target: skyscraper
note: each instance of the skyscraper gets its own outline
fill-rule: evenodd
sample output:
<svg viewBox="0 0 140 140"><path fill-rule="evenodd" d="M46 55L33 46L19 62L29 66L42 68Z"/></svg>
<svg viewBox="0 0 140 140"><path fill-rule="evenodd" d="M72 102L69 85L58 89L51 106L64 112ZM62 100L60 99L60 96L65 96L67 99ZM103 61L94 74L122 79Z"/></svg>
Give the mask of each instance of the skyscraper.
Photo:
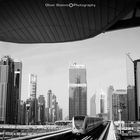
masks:
<svg viewBox="0 0 140 140"><path fill-rule="evenodd" d="M92 116L96 116L96 94L95 94L91 97L90 102L90 115Z"/></svg>
<svg viewBox="0 0 140 140"><path fill-rule="evenodd" d="M139 120L140 122L140 58L139 60L135 60L134 63L134 69L135 83L135 93L136 101L135 99L136 105L136 120Z"/></svg>
<svg viewBox="0 0 140 140"><path fill-rule="evenodd" d="M107 108L108 120L112 120L112 97L114 90L113 86L109 86L107 90Z"/></svg>
<svg viewBox="0 0 140 140"><path fill-rule="evenodd" d="M56 109L57 111L57 106L58 102L56 101L56 97L53 93L52 100L52 121L55 122L57 118L56 113L57 115Z"/></svg>
<svg viewBox="0 0 140 140"><path fill-rule="evenodd" d="M14 60L9 56L5 56L1 59L0 64L0 123L16 124L20 122L20 115L19 117L20 112L20 108L21 90L21 83L22 67L22 63L20 62L14 62Z"/></svg>
<svg viewBox="0 0 140 140"><path fill-rule="evenodd" d="M86 69L85 65L77 65L75 62L74 64L70 66L69 71L69 119L71 120L73 116L78 115L87 115L87 88L86 73Z"/></svg>
<svg viewBox="0 0 140 140"><path fill-rule="evenodd" d="M15 110L16 114L16 118L15 118L17 123L20 124L20 113L21 115L20 110L21 96L21 88L22 74L22 63L17 61L18 62L14 62L14 89L15 95L14 93L15 97L15 101L16 105ZM16 111L17 110L19 111Z"/></svg>
<svg viewBox="0 0 140 140"><path fill-rule="evenodd" d="M29 74L29 95L31 99L36 98L37 88L37 75L33 74Z"/></svg>
<svg viewBox="0 0 140 140"><path fill-rule="evenodd" d="M137 119L137 114L136 116L137 112L137 101L135 89L135 83L134 68L134 63L132 59L128 53L126 56L126 61L127 77L127 93L128 109L128 120L131 121L136 121Z"/></svg>
<svg viewBox="0 0 140 140"><path fill-rule="evenodd" d="M112 110L113 116L112 117L114 121L118 121L119 119L119 114L118 110L121 109L122 110L121 114L121 118L123 121L127 121L128 120L128 116L127 101L127 94L126 90L121 89L119 90L114 91L112 98Z"/></svg>
<svg viewBox="0 0 140 140"><path fill-rule="evenodd" d="M7 101L7 97L6 94L7 96L8 81L8 64L7 66L5 62L5 65L1 63L0 66L0 123L6 123L6 109Z"/></svg>
<svg viewBox="0 0 140 140"><path fill-rule="evenodd" d="M52 108L52 90L48 90L47 97L47 108Z"/></svg>
<svg viewBox="0 0 140 140"><path fill-rule="evenodd" d="M38 109L37 111L38 104L36 96L37 92L37 75L33 74L30 74L29 77L29 93L31 102L30 102L29 117L29 123L33 124L37 124L38 120L38 111L37 113Z"/></svg>
<svg viewBox="0 0 140 140"><path fill-rule="evenodd" d="M42 95L41 94L38 98L38 121L41 123L39 124L44 124L45 122L45 97Z"/></svg>
<svg viewBox="0 0 140 140"><path fill-rule="evenodd" d="M52 90L48 90L47 95L47 103L46 114L46 118L48 122L52 122L52 99L53 93L52 95Z"/></svg>
<svg viewBox="0 0 140 140"><path fill-rule="evenodd" d="M53 94L51 90L48 90L47 97L47 107L45 111L46 113L46 118L48 119L45 119L49 122L54 122L60 119L59 114L59 106L57 100L57 98L55 94Z"/></svg>
<svg viewBox="0 0 140 140"><path fill-rule="evenodd" d="M105 95L101 94L100 99L100 113L105 113Z"/></svg>

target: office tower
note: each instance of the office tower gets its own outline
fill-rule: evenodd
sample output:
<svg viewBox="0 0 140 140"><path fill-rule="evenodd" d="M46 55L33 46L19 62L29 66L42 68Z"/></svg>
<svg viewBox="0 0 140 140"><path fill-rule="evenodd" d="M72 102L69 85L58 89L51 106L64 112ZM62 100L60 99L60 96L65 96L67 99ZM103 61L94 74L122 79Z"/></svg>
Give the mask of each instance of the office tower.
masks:
<svg viewBox="0 0 140 140"><path fill-rule="evenodd" d="M29 77L29 93L31 102L30 103L29 119L29 123L32 124L37 124L38 120L38 115L37 110L38 112L37 108L38 106L38 102L36 98L37 90L37 75L33 74L30 74Z"/></svg>
<svg viewBox="0 0 140 140"><path fill-rule="evenodd" d="M113 86L109 86L107 90L107 108L108 120L112 120L112 97L114 90Z"/></svg>
<svg viewBox="0 0 140 140"><path fill-rule="evenodd" d="M49 90L48 89L47 98L47 108L45 109L46 119L48 122L55 122L55 121L59 120L59 107L56 95L51 92L53 91Z"/></svg>
<svg viewBox="0 0 140 140"><path fill-rule="evenodd" d="M37 90L37 75L33 74L29 74L29 94L31 99L36 98Z"/></svg>
<svg viewBox="0 0 140 140"><path fill-rule="evenodd" d="M20 62L14 62L14 92L15 98L14 96L15 100L14 102L16 103L15 109L16 115L15 121L19 124L20 124L20 107L21 93L21 88L22 74L22 63Z"/></svg>
<svg viewBox="0 0 140 140"><path fill-rule="evenodd" d="M135 83L135 93L136 101L135 99L136 107L136 120L140 121L140 58L139 60L135 60L134 63L134 69Z"/></svg>
<svg viewBox="0 0 140 140"><path fill-rule="evenodd" d="M48 122L49 122L49 108L46 107L45 110L45 121Z"/></svg>
<svg viewBox="0 0 140 140"><path fill-rule="evenodd" d="M53 93L52 95L52 90L48 90L47 95L47 103L46 114L46 118L48 122L52 122L52 99Z"/></svg>
<svg viewBox="0 0 140 140"><path fill-rule="evenodd" d="M3 56L0 62L0 123L16 124L19 123L19 117L20 119L19 112L20 101L21 95L21 79L22 63L20 62L14 62L14 60L8 56Z"/></svg>
<svg viewBox="0 0 140 140"><path fill-rule="evenodd" d="M123 90L122 89L114 91L112 98L112 110L113 116L112 117L114 121L118 121L119 119L119 114L118 110L122 109L121 110L121 120L126 121L128 120L128 116L127 105L127 94L126 90Z"/></svg>
<svg viewBox="0 0 140 140"><path fill-rule="evenodd" d="M59 120L59 107L58 102L56 102L55 111L56 115L55 119L58 120Z"/></svg>
<svg viewBox="0 0 140 140"><path fill-rule="evenodd" d="M105 113L105 95L101 94L100 97L100 113Z"/></svg>
<svg viewBox="0 0 140 140"><path fill-rule="evenodd" d="M95 94L91 97L90 102L90 115L92 116L96 116L96 94Z"/></svg>
<svg viewBox="0 0 140 140"><path fill-rule="evenodd" d="M53 93L52 100L52 121L55 122L56 120L56 106L57 108L56 104L58 104L56 101L56 97Z"/></svg>
<svg viewBox="0 0 140 140"><path fill-rule="evenodd" d="M86 73L86 69L85 65L77 65L76 63L72 65L71 65L69 69L69 119L71 120L73 116L78 115L87 115L87 88Z"/></svg>
<svg viewBox="0 0 140 140"><path fill-rule="evenodd" d="M48 90L47 97L47 108L52 108L52 90Z"/></svg>
<svg viewBox="0 0 140 140"><path fill-rule="evenodd" d="M38 121L41 123L39 124L44 124L45 122L45 97L42 95L41 94L38 98Z"/></svg>
<svg viewBox="0 0 140 140"><path fill-rule="evenodd" d="M137 113L138 115L137 111L138 113L137 109L138 111L137 106L137 96L135 86L136 82L135 78L136 80L135 76L136 72L134 72L134 63L132 59L129 54L127 54L126 59L127 76L127 92L128 108L128 120L130 121L134 121L138 120ZM137 62L136 60L135 63L135 67L137 63Z"/></svg>

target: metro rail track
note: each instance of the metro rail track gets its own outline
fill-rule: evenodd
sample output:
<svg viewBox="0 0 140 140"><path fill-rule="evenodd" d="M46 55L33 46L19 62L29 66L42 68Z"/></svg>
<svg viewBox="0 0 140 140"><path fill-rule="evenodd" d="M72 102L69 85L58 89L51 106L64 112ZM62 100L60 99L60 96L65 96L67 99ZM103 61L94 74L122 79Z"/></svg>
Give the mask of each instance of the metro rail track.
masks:
<svg viewBox="0 0 140 140"><path fill-rule="evenodd" d="M94 140L98 139L105 129L107 125L107 124L105 125L101 125L99 126L95 129L89 132L85 135L82 135L78 136L73 134L71 129L59 131L57 132L53 132L48 134L44 134L40 135L32 136L17 138L18 139L14 138L14 140L62 140L60 139L67 140Z"/></svg>

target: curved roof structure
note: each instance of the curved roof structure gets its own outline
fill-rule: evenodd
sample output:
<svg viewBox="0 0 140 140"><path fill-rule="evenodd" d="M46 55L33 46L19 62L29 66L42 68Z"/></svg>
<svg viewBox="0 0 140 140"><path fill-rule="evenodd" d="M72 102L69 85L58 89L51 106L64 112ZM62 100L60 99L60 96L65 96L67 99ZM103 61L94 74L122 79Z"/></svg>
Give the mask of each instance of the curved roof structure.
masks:
<svg viewBox="0 0 140 140"><path fill-rule="evenodd" d="M131 18L136 14L136 10L134 10L138 4L140 0L0 0L0 40L2 41L20 43L52 43L73 41L80 40L96 36L97 35L108 30L111 30L119 28L124 24L122 23L116 23L125 16L133 10ZM137 22L140 26L139 18ZM123 28L127 25L125 24L122 28Z"/></svg>

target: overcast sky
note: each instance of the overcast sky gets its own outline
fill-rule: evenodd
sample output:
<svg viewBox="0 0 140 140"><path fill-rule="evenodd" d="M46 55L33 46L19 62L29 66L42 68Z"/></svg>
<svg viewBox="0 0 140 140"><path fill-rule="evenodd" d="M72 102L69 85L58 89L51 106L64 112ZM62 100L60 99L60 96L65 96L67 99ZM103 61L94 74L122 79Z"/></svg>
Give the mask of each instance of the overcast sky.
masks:
<svg viewBox="0 0 140 140"><path fill-rule="evenodd" d="M89 111L89 100L92 95L97 91L102 91L106 92L106 88L110 85L113 85L115 89L126 89L126 58L125 54L130 52L133 59L140 59L140 28L130 28L132 29L120 30L101 34L93 38L81 41L67 43L47 44L19 44L0 42L0 57L6 55L10 55L14 59L22 61L23 65L22 86L22 99L24 100L28 98L28 93L29 73L37 74L38 79L37 88L37 96L41 94L46 96L49 89L53 90L52 91L57 97L60 107L62 107L65 115L64 116L68 115L68 99L69 95L68 84L69 72L68 74L69 65L75 62L78 64L82 64L86 65L87 73L88 97L88 113Z"/></svg>

